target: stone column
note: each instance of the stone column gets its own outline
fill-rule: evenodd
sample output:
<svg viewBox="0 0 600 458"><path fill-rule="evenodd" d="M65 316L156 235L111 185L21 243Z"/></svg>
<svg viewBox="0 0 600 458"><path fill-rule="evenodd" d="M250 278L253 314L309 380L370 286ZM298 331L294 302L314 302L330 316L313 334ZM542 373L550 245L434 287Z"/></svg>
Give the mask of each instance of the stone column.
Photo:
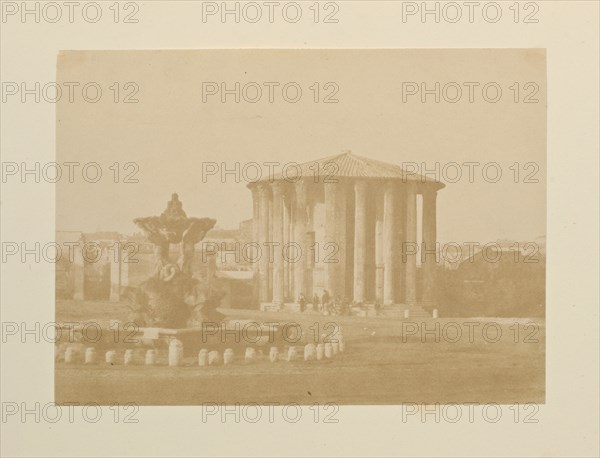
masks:
<svg viewBox="0 0 600 458"><path fill-rule="evenodd" d="M306 212L307 216L306 229L304 240L305 253L306 253L304 266L305 270L304 291L305 296L308 302L312 297L313 291L315 260L316 247L315 244L314 219L314 208L315 204L314 197L310 191L314 191L313 187L306 182Z"/></svg>
<svg viewBox="0 0 600 458"><path fill-rule="evenodd" d="M269 279L269 264L268 247L266 243L270 241L269 232L269 196L270 192L268 184L258 184L259 208L259 223L258 228L259 238L258 242L260 247L258 264L259 276L259 302L262 303L270 302Z"/></svg>
<svg viewBox="0 0 600 458"><path fill-rule="evenodd" d="M294 241L301 253L291 253L291 256L294 260L294 303L298 300L300 293L306 294L306 268L308 252L306 244L307 220L307 195L306 184L301 180L295 183L295 198L294 221Z"/></svg>
<svg viewBox="0 0 600 458"><path fill-rule="evenodd" d="M112 246L107 247L108 262L110 266L110 302L119 302L120 298L120 271L121 257L120 242L116 241Z"/></svg>
<svg viewBox="0 0 600 458"><path fill-rule="evenodd" d="M277 182L272 184L272 240L274 249L273 270L273 291L272 302L281 306L284 302L284 266L282 252L283 238L283 198L284 196L282 184Z"/></svg>
<svg viewBox="0 0 600 458"><path fill-rule="evenodd" d="M317 250L315 243L316 243L315 232L309 229L305 236L306 256L307 256L305 268L305 286L304 291L306 299L308 300L312 297L314 289L314 278L316 254Z"/></svg>
<svg viewBox="0 0 600 458"><path fill-rule="evenodd" d="M354 252L354 301L360 303L365 301L365 280L366 268L365 270L367 240L366 241L367 229L367 186L365 181L357 181L355 184L355 217Z"/></svg>
<svg viewBox="0 0 600 458"><path fill-rule="evenodd" d="M434 298L434 281L436 261L436 202L437 192L433 189L426 189L423 193L422 230L421 262L423 271L423 302L433 302Z"/></svg>
<svg viewBox="0 0 600 458"><path fill-rule="evenodd" d="M291 283L290 278L290 272L291 270L288 256L289 254L289 248L291 239L290 235L291 221L289 191L286 187L283 197L283 237L282 256L286 255L283 260L284 272L284 302L290 298L292 292L290 287Z"/></svg>
<svg viewBox="0 0 600 458"><path fill-rule="evenodd" d="M346 294L346 280L345 276L346 262L346 197L347 186L343 182L326 179L323 184L324 194L325 216L325 236L323 245L319 247L319 252L325 266L325 277L324 288L328 290L332 298L338 297L343 298Z"/></svg>
<svg viewBox="0 0 600 458"><path fill-rule="evenodd" d="M323 242L323 250L325 245L335 242L336 217L335 206L336 183L324 183L324 194L325 216L325 236ZM329 263L325 263L325 274L326 276L324 284L326 289L333 295L337 288L336 276L337 272L335 264Z"/></svg>
<svg viewBox="0 0 600 458"><path fill-rule="evenodd" d="M403 248L403 259L405 263L405 304L416 304L417 273L416 256L416 240L417 224L416 215L417 211L416 206L416 191L414 183L407 183L406 190L406 230L405 245Z"/></svg>
<svg viewBox="0 0 600 458"><path fill-rule="evenodd" d="M397 253L393 260L393 270L394 274L393 283L395 303L404 303L405 282L406 278L405 273L405 263L402 258L402 252L404 245L406 234L406 223L405 219L406 215L406 186L398 183L395 190L396 196L394 231L394 242Z"/></svg>
<svg viewBox="0 0 600 458"><path fill-rule="evenodd" d="M396 287L395 283L396 273L396 262L395 258L398 252L397 239L397 231L395 226L397 201L396 197L397 191L393 183L389 182L386 186L384 191L383 208L383 234L384 256L384 272L383 303L386 305L392 304L396 302Z"/></svg>
<svg viewBox="0 0 600 458"><path fill-rule="evenodd" d="M336 210L336 219L337 221L335 235L335 245L330 248L326 247L320 252L325 253L325 258L334 262L329 263L336 269L336 279L337 289L336 294L342 299L346 297L346 278L345 273L347 261L347 206L348 188L346 183L341 181L336 183L337 189L335 202Z"/></svg>
<svg viewBox="0 0 600 458"><path fill-rule="evenodd" d="M375 227L375 299L378 304L383 304L385 295L384 292L385 270L384 268L385 250L389 248L385 246L384 231L384 193L377 192L375 196L376 200L375 205L376 222Z"/></svg>
<svg viewBox="0 0 600 458"><path fill-rule="evenodd" d="M69 248L73 250L73 262L70 268L70 273L73 279L73 300L84 300L85 298L84 284L85 280L85 263L83 253L83 248L85 241L82 236L75 245L70 245Z"/></svg>
<svg viewBox="0 0 600 458"><path fill-rule="evenodd" d="M121 288L129 286L129 265L139 259L138 254L137 245L132 244L132 242L127 242L125 245L121 246L120 274L120 284ZM135 250L127 249L128 246L133 246Z"/></svg>
<svg viewBox="0 0 600 458"><path fill-rule="evenodd" d="M273 261L271 256L273 237L273 211L272 188L272 184L269 185L270 190L268 204L269 209L268 213L269 217L269 226L268 233L269 235L267 239L269 243L266 247L266 251L268 259L268 290L270 294L270 302L272 301L273 287Z"/></svg>
<svg viewBox="0 0 600 458"><path fill-rule="evenodd" d="M253 206L253 215L252 234L252 238L251 242L255 243L259 243L259 204L258 187L254 185L251 189ZM257 257L257 253L254 248L251 253L251 259L253 260L252 267L255 272L258 272L259 268L259 263Z"/></svg>

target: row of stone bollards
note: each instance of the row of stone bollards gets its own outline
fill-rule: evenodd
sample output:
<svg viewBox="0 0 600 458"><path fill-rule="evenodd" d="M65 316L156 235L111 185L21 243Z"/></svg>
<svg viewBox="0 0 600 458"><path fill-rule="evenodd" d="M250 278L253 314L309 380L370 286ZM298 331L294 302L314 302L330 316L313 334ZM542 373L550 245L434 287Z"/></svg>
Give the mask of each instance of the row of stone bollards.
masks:
<svg viewBox="0 0 600 458"><path fill-rule="evenodd" d="M331 359L339 353L345 351L345 343L340 333L336 339L328 342L316 344L312 343L307 344L303 347L290 346L286 352L280 352L278 347L271 347L267 359L272 363L280 361L319 361L325 359ZM223 365L231 365L234 361L234 351L229 347L222 354L217 351L200 350L198 357L198 363L199 367ZM171 339L168 350L168 365L174 367L183 365L183 343L177 339ZM258 354L255 348L249 347L245 350L244 359L247 364L256 363L263 358L262 351ZM84 364L97 364L97 353L95 348L89 346L84 352ZM68 347L65 352L65 363L72 364L76 362L79 354L76 348ZM157 364L157 349L148 349L145 354L145 365L151 366ZM134 349L128 349L124 351L123 365L135 365ZM117 364L117 353L113 349L105 353L105 363L112 365Z"/></svg>
<svg viewBox="0 0 600 458"><path fill-rule="evenodd" d="M344 342L337 341L318 344L316 345L311 343L307 344L303 347L303 354L299 354L299 347L293 346L289 347L287 353L279 351L279 347L271 347L268 356L269 362L274 363L280 361L287 361L289 362L302 360L307 361L330 359L339 353L345 351L345 346ZM221 364L226 365L232 364L234 360L234 353L232 349L225 349L221 360L220 352L203 349L199 351L198 360L198 365L202 367L207 366L212 366ZM246 349L244 357L245 362L249 364L259 362L260 356L254 348L250 347ZM171 354L171 348L170 346L169 359L169 366L176 366L180 364L180 356L176 354Z"/></svg>

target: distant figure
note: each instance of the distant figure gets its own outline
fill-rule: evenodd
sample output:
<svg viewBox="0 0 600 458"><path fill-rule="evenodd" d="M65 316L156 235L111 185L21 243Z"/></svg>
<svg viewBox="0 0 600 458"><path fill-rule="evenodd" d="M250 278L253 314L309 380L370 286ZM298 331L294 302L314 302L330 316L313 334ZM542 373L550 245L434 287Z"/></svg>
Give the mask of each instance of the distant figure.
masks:
<svg viewBox="0 0 600 458"><path fill-rule="evenodd" d="M329 304L331 299L328 291L326 290L324 290L322 296L321 302L323 306L324 310L325 309L327 308Z"/></svg>
<svg viewBox="0 0 600 458"><path fill-rule="evenodd" d="M305 311L306 307L306 299L303 293L300 293L298 300L298 301L300 308L300 312L302 313Z"/></svg>
<svg viewBox="0 0 600 458"><path fill-rule="evenodd" d="M321 311L321 307L320 300L317 294L315 293L314 293L312 301L313 305L313 310L317 311L315 310Z"/></svg>
<svg viewBox="0 0 600 458"><path fill-rule="evenodd" d="M330 311L330 315L341 315L342 313L342 305L339 296L335 296L332 307Z"/></svg>
<svg viewBox="0 0 600 458"><path fill-rule="evenodd" d="M378 315L382 314L381 313L381 305L377 300L374 305L375 314Z"/></svg>
<svg viewBox="0 0 600 458"><path fill-rule="evenodd" d="M347 298L347 297L344 296L342 303L344 314L345 315L351 315L351 305Z"/></svg>

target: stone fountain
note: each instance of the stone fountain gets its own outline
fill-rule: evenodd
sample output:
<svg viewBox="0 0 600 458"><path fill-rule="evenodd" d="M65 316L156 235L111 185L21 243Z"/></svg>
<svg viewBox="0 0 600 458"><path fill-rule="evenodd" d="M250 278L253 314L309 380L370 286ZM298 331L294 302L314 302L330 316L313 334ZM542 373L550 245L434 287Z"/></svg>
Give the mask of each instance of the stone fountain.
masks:
<svg viewBox="0 0 600 458"><path fill-rule="evenodd" d="M153 243L156 264L151 276L130 293L130 306L133 312L132 321L141 327L181 329L198 326L206 322L219 323L223 321L224 316L216 310L223 294L211 287L211 281L201 281L193 276L193 263L195 252L195 245L203 239L208 231L214 227L216 219L188 217L184 211L178 195L174 193L165 210L160 216L143 217L134 219L134 223L143 230L149 241ZM179 245L177 261L170 259L171 244Z"/></svg>
<svg viewBox="0 0 600 458"><path fill-rule="evenodd" d="M217 282L210 278L202 279L194 277L194 265L195 247L215 225L216 220L209 218L193 218L186 215L177 194L173 194L162 215L134 219L134 223L142 229L154 248L155 266L150 277L137 287L129 289L129 305L132 311L131 321L137 326L141 339L136 342L157 349L169 347L169 355L194 355L204 346L216 351L235 348L240 353L248 343L256 346L275 345L278 340L269 338L279 326L246 320L235 319L222 314L217 309L224 294L216 288Z"/></svg>

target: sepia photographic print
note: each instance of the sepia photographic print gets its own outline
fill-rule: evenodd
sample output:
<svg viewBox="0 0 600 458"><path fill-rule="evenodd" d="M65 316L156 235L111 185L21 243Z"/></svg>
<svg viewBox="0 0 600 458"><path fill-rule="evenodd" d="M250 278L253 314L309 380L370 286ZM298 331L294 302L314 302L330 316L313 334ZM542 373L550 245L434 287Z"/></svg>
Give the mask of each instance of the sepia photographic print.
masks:
<svg viewBox="0 0 600 458"><path fill-rule="evenodd" d="M90 1L0 0L0 458L161 457L599 457L600 449L599 245L600 1L304 0L300 1L106 0Z"/></svg>
<svg viewBox="0 0 600 458"><path fill-rule="evenodd" d="M487 403L537 406L545 402L546 172L546 51L541 49L214 50L152 51L63 51L57 58L57 83L64 91L56 106L57 171L67 178L56 183L56 239L63 255L56 265L56 319L62 334L55 347L55 395L57 403L181 405L270 403L331 406L330 416L339 405Z"/></svg>

